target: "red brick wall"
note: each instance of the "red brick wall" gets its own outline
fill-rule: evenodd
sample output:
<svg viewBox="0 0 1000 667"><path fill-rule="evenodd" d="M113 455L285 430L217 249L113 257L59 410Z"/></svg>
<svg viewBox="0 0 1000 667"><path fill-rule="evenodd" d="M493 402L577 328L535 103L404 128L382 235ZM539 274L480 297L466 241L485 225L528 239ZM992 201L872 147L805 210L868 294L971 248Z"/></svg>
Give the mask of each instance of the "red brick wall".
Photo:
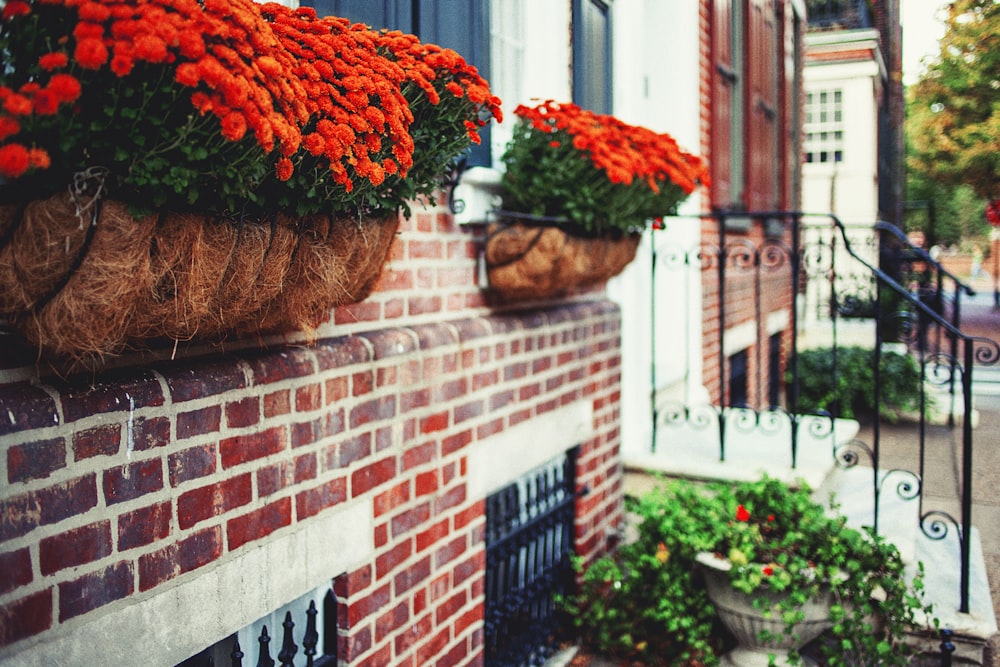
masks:
<svg viewBox="0 0 1000 667"><path fill-rule="evenodd" d="M702 272L703 298L703 334L701 343L704 362L703 371L704 383L714 404L728 405L730 396L728 381L729 366L720 367L720 347L725 339L720 339L720 301L725 304L726 344L727 348L740 336L734 330L738 327L751 326L755 334L747 347L748 402L751 407L768 408L768 388L770 384L768 357L770 336L778 331L768 331L768 318L782 313L790 320L793 305L792 294L791 258L787 250L790 246L791 232L788 219L781 239L770 239L765 236L761 221L753 220L748 231L726 232L726 245L725 294L721 300L716 258L706 261ZM718 223L712 219L703 223L703 240L714 255L719 245ZM790 345L791 330L787 325L782 331L784 350ZM721 394L723 376L727 383L725 395ZM738 350L728 348L726 356Z"/></svg>
<svg viewBox="0 0 1000 667"><path fill-rule="evenodd" d="M255 548L305 530L338 509L361 506L370 521L370 534L355 536L374 545L370 558L346 571L326 574L341 602L340 658L350 665L468 665L481 663L485 552L483 542L485 502L469 494L468 452L515 426L581 403L594 415L579 456L577 487L590 489L578 502L577 552L589 558L605 551L608 531L621 520L621 467L619 457L619 312L599 291L521 311L490 308L489 297L474 284L480 232L455 227L446 213L419 211L402 229L377 292L367 302L339 309L316 344L239 351L122 368L70 381L34 377L31 368L8 369L0 399L0 663L23 661L52 642L92 642L87 623L111 614L128 614L134 606L200 577L209 577ZM143 636L125 642L143 646Z"/></svg>

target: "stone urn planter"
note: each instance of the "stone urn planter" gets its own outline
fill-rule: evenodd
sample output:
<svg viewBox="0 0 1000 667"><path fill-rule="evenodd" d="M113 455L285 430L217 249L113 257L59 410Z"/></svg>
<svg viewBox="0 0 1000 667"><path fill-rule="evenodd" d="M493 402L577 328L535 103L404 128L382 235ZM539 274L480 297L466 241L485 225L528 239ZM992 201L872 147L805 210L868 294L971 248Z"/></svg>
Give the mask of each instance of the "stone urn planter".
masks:
<svg viewBox="0 0 1000 667"><path fill-rule="evenodd" d="M736 639L738 646L721 657L721 665L728 667L766 667L771 664L788 665L787 655L789 650L802 648L830 627L829 617L832 600L830 595L808 601L801 609L805 617L788 632L778 606L782 594L762 591L752 597L732 587L729 578L730 562L705 551L696 558L702 567L708 596L715 607L721 621ZM767 599L771 603L769 609L758 609L753 606L754 597ZM813 665L812 661L802 657L802 664ZM774 664L769 661L774 657Z"/></svg>

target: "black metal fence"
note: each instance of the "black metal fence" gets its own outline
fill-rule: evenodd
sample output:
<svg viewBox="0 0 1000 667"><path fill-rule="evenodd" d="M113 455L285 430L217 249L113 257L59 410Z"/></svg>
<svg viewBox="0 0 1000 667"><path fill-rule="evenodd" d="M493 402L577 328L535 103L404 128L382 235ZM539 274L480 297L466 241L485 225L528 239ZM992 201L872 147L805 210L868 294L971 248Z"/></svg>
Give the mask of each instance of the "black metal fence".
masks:
<svg viewBox="0 0 1000 667"><path fill-rule="evenodd" d="M238 636L232 636L180 663L175 667L277 667L337 667L336 603L330 591L325 598L322 622L316 619L320 614L314 600L310 601L304 613L305 632L300 635L302 647L297 645L294 638L296 625L291 611L286 612L282 623L280 645L271 646L277 637L272 637L265 623L251 646L241 646Z"/></svg>
<svg viewBox="0 0 1000 667"><path fill-rule="evenodd" d="M991 340L968 335L961 330L962 299L972 291L893 226L885 224L850 229L834 216L810 216L796 212L718 212L699 217L717 220L719 237L692 248L671 247L668 236L653 241L653 309L657 306L656 284L675 286L695 275L704 284L702 308L717 313L718 321L705 327L702 354L719 367L708 404L689 394L664 398L657 387L657 315L653 313L652 354L654 362L652 397L654 452L686 439L671 427L717 433L717 461L727 461L735 435L776 433L788 449L783 455L793 469L800 465L802 443L808 434L813 456L818 442L840 467L871 466L874 530L879 531L880 506L893 490L904 501L918 503L919 529L931 540L955 539L959 561L957 611L969 612L973 443L972 381L976 366L996 364L1000 356L1000 345ZM862 439L839 443L832 437L836 420L849 411L843 401L833 400L819 408L805 405L804 381L830 388L835 393L859 382L842 367L850 338L862 329L870 354L872 418ZM894 349L916 368L912 389L918 399L909 416L907 441L914 443L913 460L903 468L883 463L882 417L896 410L890 390L895 371L885 363ZM938 413L944 412L956 446L956 513L925 505L926 476L939 473L926 464L932 402ZM805 353L799 332L822 333L831 363L822 370L823 377L811 377L799 367ZM759 232L731 224L733 218L759 225ZM744 342L733 342L741 329ZM669 272L683 272L684 278L670 276ZM788 319L774 317L781 310Z"/></svg>
<svg viewBox="0 0 1000 667"><path fill-rule="evenodd" d="M568 593L573 585L572 555L574 535L574 500L576 453L575 449L488 497L486 507L485 666L490 667L523 667L543 664L552 653L559 628L559 616L555 602L556 596Z"/></svg>

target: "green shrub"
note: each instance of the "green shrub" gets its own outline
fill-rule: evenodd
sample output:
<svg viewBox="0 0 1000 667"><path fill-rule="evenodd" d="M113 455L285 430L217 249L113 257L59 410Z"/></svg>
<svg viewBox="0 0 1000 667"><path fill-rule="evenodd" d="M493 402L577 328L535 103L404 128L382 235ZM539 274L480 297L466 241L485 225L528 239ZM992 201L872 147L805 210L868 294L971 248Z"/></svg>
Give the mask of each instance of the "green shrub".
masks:
<svg viewBox="0 0 1000 667"><path fill-rule="evenodd" d="M562 602L587 650L623 661L655 667L692 667L717 664L719 656L732 646L706 593L697 556L706 551L730 562L729 578L733 587L754 597L754 605L769 605L768 594L782 593L781 612L789 624L801 618L801 605L829 590L837 602L830 609L831 630L810 651L822 654L825 665L855 665L859 655L880 665L908 665L912 650L904 641L918 611L931 612L922 602L922 571L910 584L905 580L903 559L896 547L867 531L850 528L843 517L814 501L807 487L794 488L766 476L758 481L697 483L686 480L671 481L628 503L630 512L637 521L637 538L621 546L616 554L599 559L584 572L579 594ZM798 654L787 656L797 662Z"/></svg>
<svg viewBox="0 0 1000 667"><path fill-rule="evenodd" d="M797 408L800 413L828 412L838 417L851 418L873 418L876 408L874 351L860 346L835 348L818 348L800 352L798 357L799 393ZM880 362L880 403L882 417L891 421L901 412L915 412L919 410L922 381L920 367L911 355L883 350ZM788 390L792 389L791 370L786 379Z"/></svg>

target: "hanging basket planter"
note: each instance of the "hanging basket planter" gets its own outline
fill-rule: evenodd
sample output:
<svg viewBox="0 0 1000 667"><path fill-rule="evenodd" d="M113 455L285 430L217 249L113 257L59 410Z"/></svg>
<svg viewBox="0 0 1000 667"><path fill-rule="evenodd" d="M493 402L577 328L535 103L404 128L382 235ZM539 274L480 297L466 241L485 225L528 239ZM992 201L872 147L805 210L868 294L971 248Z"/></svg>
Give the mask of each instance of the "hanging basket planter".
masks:
<svg viewBox="0 0 1000 667"><path fill-rule="evenodd" d="M177 3L170 0L126 0L113 7L62 0L19 0L0 11L0 95L0 335L12 329L38 349L40 360L58 371L96 365L106 355L188 339L217 339L298 330L311 334L336 306L363 300L375 284L398 226L398 213L410 214L410 203L429 202L490 119L502 119L500 102L475 68L454 51L396 32L378 31L337 16L319 16L313 8L240 0L217 3ZM359 220L359 212L391 212L385 220Z"/></svg>
<svg viewBox="0 0 1000 667"><path fill-rule="evenodd" d="M490 288L511 300L541 299L564 295L573 290L598 285L617 275L634 259L640 239L640 235L608 232L597 235L583 235L549 220L520 215L512 216L505 214L501 220L488 226L485 257Z"/></svg>
<svg viewBox="0 0 1000 667"><path fill-rule="evenodd" d="M365 299L379 276L398 226L398 216L357 222L317 216L299 220L280 216L265 222L238 221L192 214L162 213L136 218L122 202L64 192L43 200L0 206L0 315L45 356L69 362L71 366L88 366L108 355L145 347L157 340L219 340L228 336L312 330L329 318L333 307Z"/></svg>

